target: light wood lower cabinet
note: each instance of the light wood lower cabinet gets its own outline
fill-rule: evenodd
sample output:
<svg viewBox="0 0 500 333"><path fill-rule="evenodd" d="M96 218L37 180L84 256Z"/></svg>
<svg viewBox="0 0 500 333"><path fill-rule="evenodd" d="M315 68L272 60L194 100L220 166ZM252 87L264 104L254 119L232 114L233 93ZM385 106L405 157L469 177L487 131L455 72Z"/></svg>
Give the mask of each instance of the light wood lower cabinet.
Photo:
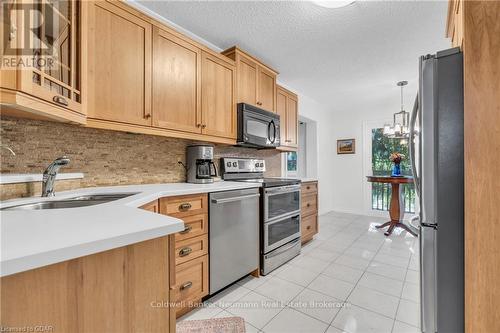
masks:
<svg viewBox="0 0 500 333"><path fill-rule="evenodd" d="M303 243L310 241L314 235L318 233L318 182L314 181L312 182L303 182L301 186L301 231L302 235L301 238Z"/></svg>
<svg viewBox="0 0 500 333"><path fill-rule="evenodd" d="M160 208L161 214L163 214L179 218L188 217L199 214L207 214L208 210L208 194L196 194L194 195L188 195L169 197L162 198L160 201Z"/></svg>
<svg viewBox="0 0 500 333"><path fill-rule="evenodd" d="M178 265L186 262L198 257L208 254L208 236L209 235L205 234L200 236L186 239L177 241L176 239L175 250L176 264Z"/></svg>
<svg viewBox="0 0 500 333"><path fill-rule="evenodd" d="M178 317L196 308L196 304L209 293L209 270L208 266L209 258L208 249L209 245L208 232L208 194L196 194L183 196L160 198L160 213L171 216L183 219L185 223L185 230L171 236L171 240L175 241L175 283L171 285L176 303L176 316Z"/></svg>
<svg viewBox="0 0 500 333"><path fill-rule="evenodd" d="M175 291L177 296L175 301L177 302L179 307L177 317L194 309L193 305L200 301L202 297L208 294L209 290L209 278L208 255L203 256L176 266L176 280Z"/></svg>
<svg viewBox="0 0 500 333"><path fill-rule="evenodd" d="M175 316L169 306L170 297L169 284L171 254L168 236L143 242L35 269L1 278L1 328L32 327L36 333L36 327L52 327L46 331L63 333L70 332L175 332Z"/></svg>

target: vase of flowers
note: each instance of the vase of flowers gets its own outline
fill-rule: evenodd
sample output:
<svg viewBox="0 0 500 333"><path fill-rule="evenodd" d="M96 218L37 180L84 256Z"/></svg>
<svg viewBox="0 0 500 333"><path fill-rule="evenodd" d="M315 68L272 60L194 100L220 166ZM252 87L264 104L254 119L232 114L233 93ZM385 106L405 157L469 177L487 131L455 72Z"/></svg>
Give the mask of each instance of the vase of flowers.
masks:
<svg viewBox="0 0 500 333"><path fill-rule="evenodd" d="M394 163L391 174L391 176L396 177L401 176L401 165L400 165L402 161L405 157L403 154L395 152L390 155L390 161Z"/></svg>

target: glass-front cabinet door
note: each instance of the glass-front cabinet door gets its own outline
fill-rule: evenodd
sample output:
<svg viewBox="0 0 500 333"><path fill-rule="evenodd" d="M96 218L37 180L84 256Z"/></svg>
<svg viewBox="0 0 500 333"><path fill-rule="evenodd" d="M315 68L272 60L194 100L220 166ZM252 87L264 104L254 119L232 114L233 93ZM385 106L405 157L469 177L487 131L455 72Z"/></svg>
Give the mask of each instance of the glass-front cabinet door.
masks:
<svg viewBox="0 0 500 333"><path fill-rule="evenodd" d="M34 1L24 0L16 2L17 8L23 15L23 26L18 23L17 28L24 31L21 54L27 59L33 59L32 66L20 68L20 90L53 104L81 113L82 94L81 87L82 81L81 74L82 70L81 47L82 40L81 17L82 3L78 0L63 1L51 0L38 0Z"/></svg>

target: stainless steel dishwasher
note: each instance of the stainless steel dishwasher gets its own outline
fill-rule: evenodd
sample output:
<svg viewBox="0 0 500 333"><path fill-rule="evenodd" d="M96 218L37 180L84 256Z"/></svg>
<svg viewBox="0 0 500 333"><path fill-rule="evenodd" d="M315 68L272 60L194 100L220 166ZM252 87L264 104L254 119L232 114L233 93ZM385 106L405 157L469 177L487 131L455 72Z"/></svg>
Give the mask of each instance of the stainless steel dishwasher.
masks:
<svg viewBox="0 0 500 333"><path fill-rule="evenodd" d="M258 268L259 264L259 188L248 189L209 193L209 200L210 204L209 211L210 263L210 294L213 294Z"/></svg>

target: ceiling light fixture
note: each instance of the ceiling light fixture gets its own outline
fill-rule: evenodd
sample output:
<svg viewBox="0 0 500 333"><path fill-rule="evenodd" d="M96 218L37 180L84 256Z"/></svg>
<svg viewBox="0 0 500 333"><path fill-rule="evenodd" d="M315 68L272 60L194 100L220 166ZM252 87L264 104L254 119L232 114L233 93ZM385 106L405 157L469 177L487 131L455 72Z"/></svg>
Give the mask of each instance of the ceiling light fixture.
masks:
<svg viewBox="0 0 500 333"><path fill-rule="evenodd" d="M311 1L315 4L322 7L329 8L339 8L347 6L355 2L355 0L346 1L338 0L331 0L329 1Z"/></svg>
<svg viewBox="0 0 500 333"><path fill-rule="evenodd" d="M401 87L401 111L394 113L393 118L393 122L392 127L389 123L384 125L383 134L389 138L400 139L405 139L409 137L409 120L410 114L404 110L403 91L404 86L408 85L408 81L401 81L397 83L397 86Z"/></svg>

